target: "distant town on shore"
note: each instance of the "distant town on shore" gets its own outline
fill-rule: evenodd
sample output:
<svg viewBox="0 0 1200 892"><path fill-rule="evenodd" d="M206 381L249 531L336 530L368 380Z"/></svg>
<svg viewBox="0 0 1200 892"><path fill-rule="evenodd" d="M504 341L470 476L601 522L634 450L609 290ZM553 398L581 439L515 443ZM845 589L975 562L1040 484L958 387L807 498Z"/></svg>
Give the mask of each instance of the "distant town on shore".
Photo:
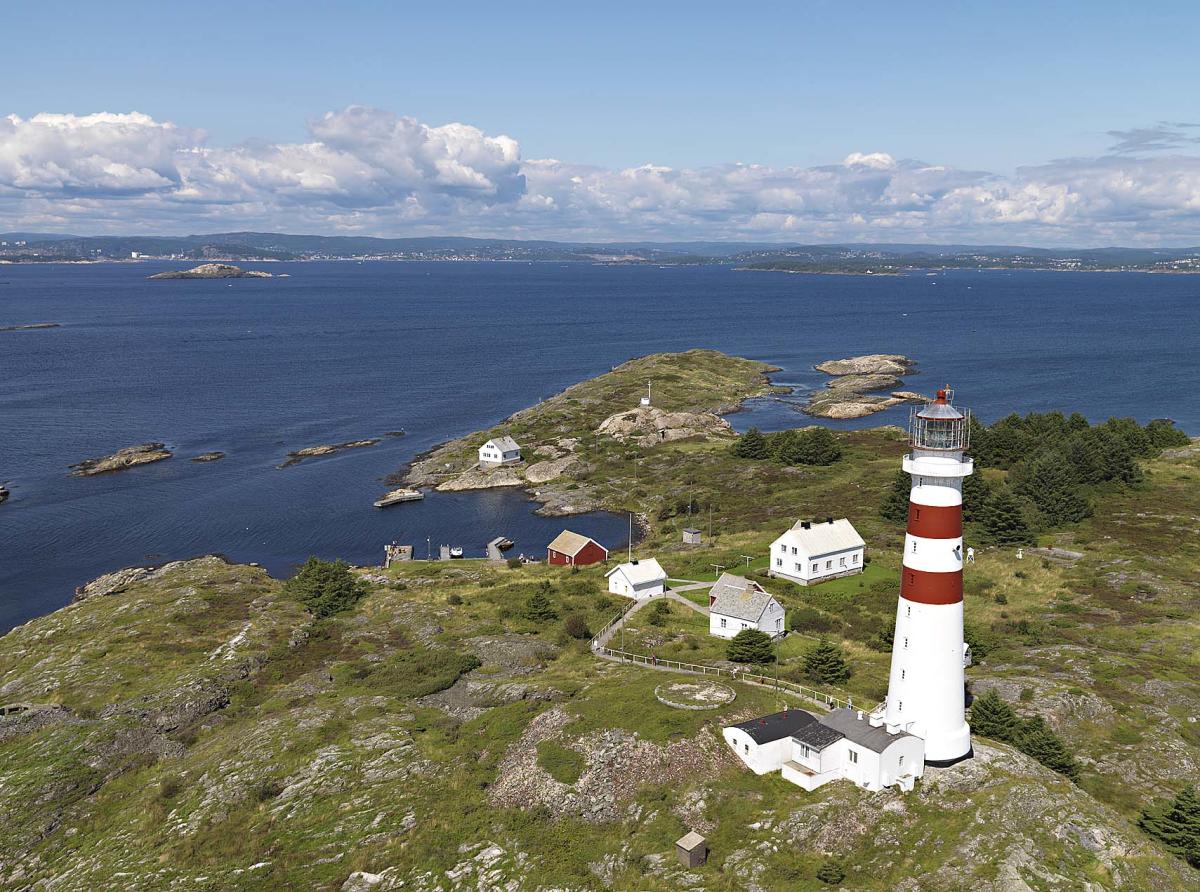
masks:
<svg viewBox="0 0 1200 892"><path fill-rule="evenodd" d="M0 234L0 263L139 261L143 260L210 261L296 261L325 260L583 262L619 264L685 265L723 263L742 269L779 272L890 275L919 270L974 269L1155 272L1184 273L1200 271L1200 247L1161 249L1112 247L1083 249L998 246L890 244L829 244L815 245L732 242L572 242L446 237L388 238L243 232L180 236L85 236L17 232Z"/></svg>

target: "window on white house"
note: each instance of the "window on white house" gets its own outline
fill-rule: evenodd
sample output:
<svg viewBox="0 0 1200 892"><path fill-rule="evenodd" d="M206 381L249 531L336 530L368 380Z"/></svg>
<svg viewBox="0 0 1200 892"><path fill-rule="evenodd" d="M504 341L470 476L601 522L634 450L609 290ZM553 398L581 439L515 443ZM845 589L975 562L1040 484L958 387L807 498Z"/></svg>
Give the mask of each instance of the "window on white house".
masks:
<svg viewBox="0 0 1200 892"><path fill-rule="evenodd" d="M826 569L831 569L832 567L832 560L827 560L826 563Z"/></svg>
<svg viewBox="0 0 1200 892"><path fill-rule="evenodd" d="M819 568L819 564L817 563L813 563L812 566L812 570L813 572L817 572Z"/></svg>
<svg viewBox="0 0 1200 892"><path fill-rule="evenodd" d="M852 563L857 564L859 559L859 554L855 553L852 558Z"/></svg>
<svg viewBox="0 0 1200 892"><path fill-rule="evenodd" d="M744 751L748 756L749 750L749 745L745 743L744 747Z"/></svg>
<svg viewBox="0 0 1200 892"><path fill-rule="evenodd" d="M802 566L803 565L798 562L795 564L795 568L796 572L802 572Z"/></svg>
<svg viewBox="0 0 1200 892"><path fill-rule="evenodd" d="M846 565L846 558L842 556L839 560L839 566L841 567L845 567Z"/></svg>
<svg viewBox="0 0 1200 892"><path fill-rule="evenodd" d="M898 755L898 766L901 767L904 765L904 758L905 758L903 754Z"/></svg>
<svg viewBox="0 0 1200 892"><path fill-rule="evenodd" d="M780 547L781 553L786 553L787 549L787 548L786 544L782 543L780 543Z"/></svg>
<svg viewBox="0 0 1200 892"><path fill-rule="evenodd" d="M849 761L853 764L857 764L858 760L858 752L852 749L849 752Z"/></svg>
<svg viewBox="0 0 1200 892"><path fill-rule="evenodd" d="M780 568L783 564L782 558L777 558L776 561L776 566L780 566Z"/></svg>
<svg viewBox="0 0 1200 892"><path fill-rule="evenodd" d="M791 554L796 555L798 552L797 547L793 546L791 550Z"/></svg>
<svg viewBox="0 0 1200 892"><path fill-rule="evenodd" d="M720 627L722 628L726 628L727 624L727 620L725 618L721 618L720 621Z"/></svg>

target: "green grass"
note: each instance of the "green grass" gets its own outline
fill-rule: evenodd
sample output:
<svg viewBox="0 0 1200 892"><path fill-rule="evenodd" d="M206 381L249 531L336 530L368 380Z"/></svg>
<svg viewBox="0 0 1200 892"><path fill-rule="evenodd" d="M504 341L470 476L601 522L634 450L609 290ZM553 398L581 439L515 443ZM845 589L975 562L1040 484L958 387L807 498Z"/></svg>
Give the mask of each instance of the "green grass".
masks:
<svg viewBox="0 0 1200 892"><path fill-rule="evenodd" d="M579 780L586 766L586 761L581 753L565 746L556 740L544 740L537 745L538 753L537 764L546 770L555 780L570 785Z"/></svg>

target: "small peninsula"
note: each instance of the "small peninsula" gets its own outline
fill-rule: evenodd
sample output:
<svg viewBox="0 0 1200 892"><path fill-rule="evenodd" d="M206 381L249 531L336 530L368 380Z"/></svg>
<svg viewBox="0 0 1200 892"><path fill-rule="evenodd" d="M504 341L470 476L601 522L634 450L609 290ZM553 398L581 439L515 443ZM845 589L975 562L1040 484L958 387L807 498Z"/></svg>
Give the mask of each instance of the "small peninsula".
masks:
<svg viewBox="0 0 1200 892"><path fill-rule="evenodd" d="M236 265L221 263L205 263L187 270L167 271L155 274L147 277L152 280L189 279L259 278L272 278L273 274L265 271L253 270L244 270Z"/></svg>
<svg viewBox="0 0 1200 892"><path fill-rule="evenodd" d="M107 456L85 460L70 466L70 477L88 477L122 470L167 459L174 455L160 442L151 442L123 448Z"/></svg>

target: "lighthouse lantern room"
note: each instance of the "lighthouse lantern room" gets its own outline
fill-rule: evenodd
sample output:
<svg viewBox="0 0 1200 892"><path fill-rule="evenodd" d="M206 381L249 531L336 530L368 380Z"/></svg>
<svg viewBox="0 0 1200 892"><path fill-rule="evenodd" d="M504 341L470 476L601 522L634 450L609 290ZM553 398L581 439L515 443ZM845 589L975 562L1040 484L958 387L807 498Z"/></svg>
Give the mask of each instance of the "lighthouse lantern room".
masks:
<svg viewBox="0 0 1200 892"><path fill-rule="evenodd" d="M887 699L872 717L872 724L886 724L888 732L905 731L924 740L925 763L946 765L971 755L970 729L966 722L964 689L966 657L963 632L962 480L973 472L973 461L964 454L969 444L969 412L953 405L953 391L948 387L938 391L934 401L912 412L910 420L910 453L903 458L903 468L912 478L892 660Z"/></svg>

